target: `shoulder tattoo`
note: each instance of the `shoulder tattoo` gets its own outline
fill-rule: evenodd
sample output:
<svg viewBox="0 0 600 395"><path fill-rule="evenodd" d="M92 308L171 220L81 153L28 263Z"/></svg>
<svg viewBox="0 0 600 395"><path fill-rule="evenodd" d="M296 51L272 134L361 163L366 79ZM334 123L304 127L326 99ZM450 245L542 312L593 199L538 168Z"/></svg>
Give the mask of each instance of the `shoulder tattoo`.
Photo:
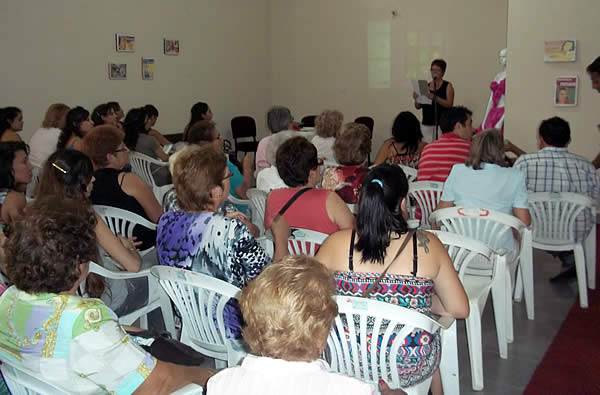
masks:
<svg viewBox="0 0 600 395"><path fill-rule="evenodd" d="M419 229L416 233L417 240L418 242L418 246L423 248L425 252L425 253L429 253L429 246L430 240L425 231L421 231Z"/></svg>

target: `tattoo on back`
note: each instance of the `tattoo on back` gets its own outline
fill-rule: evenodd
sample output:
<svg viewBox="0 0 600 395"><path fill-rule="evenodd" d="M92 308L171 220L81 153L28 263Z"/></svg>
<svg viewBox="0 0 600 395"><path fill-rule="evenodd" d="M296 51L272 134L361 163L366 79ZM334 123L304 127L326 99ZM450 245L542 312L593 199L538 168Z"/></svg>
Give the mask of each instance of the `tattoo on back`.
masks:
<svg viewBox="0 0 600 395"><path fill-rule="evenodd" d="M429 249L428 245L430 241L428 237L424 231L417 231L416 235L418 243L418 246L423 248L425 252L425 253L429 253Z"/></svg>

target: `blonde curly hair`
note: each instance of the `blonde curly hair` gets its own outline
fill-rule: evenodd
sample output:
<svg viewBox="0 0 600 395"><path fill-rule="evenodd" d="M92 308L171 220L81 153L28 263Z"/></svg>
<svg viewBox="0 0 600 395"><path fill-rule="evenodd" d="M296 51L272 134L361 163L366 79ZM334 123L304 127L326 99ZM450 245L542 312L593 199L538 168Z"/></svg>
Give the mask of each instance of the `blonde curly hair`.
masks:
<svg viewBox="0 0 600 395"><path fill-rule="evenodd" d="M340 129L342 125L343 121L343 115L340 111L336 110L325 110L316 118L315 122L316 134L323 138L335 137Z"/></svg>

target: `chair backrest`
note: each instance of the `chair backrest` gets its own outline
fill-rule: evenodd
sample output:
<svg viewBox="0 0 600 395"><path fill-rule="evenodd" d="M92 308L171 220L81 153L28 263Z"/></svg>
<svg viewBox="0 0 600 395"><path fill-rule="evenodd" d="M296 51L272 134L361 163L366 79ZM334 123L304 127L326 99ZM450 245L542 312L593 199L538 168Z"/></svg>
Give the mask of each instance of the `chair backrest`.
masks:
<svg viewBox="0 0 600 395"><path fill-rule="evenodd" d="M132 168L132 172L137 175L143 180L150 186L154 188L158 186L157 185L153 177L153 170L151 165L164 166L168 166L168 163L152 158L144 154L134 151L129 152L129 160Z"/></svg>
<svg viewBox="0 0 600 395"><path fill-rule="evenodd" d="M576 228L575 224L577 217L586 209L591 209L593 206L593 200L589 197L581 194L566 192L561 193L549 192L540 192L536 193L529 193L528 197L533 226L532 237L533 242L546 244L561 245L574 244L577 240Z"/></svg>
<svg viewBox="0 0 600 395"><path fill-rule="evenodd" d="M416 329L424 330L430 333L436 332L441 326L435 320L417 311L380 301L359 297L335 296L338 307L338 313L328 337L325 357L330 363L332 370L361 380L370 383L376 383L382 377L386 382L391 375L392 381L387 383L393 388L399 388L400 384L398 370L396 363L398 357L402 357L404 349L405 338Z"/></svg>
<svg viewBox="0 0 600 395"><path fill-rule="evenodd" d="M374 126L374 120L372 117L366 116L360 116L355 119L354 123L359 123L364 125L369 129L370 133L370 137L372 138Z"/></svg>
<svg viewBox="0 0 600 395"><path fill-rule="evenodd" d="M450 232L432 230L427 232L435 234L446 248L461 281L463 281L465 274L491 277L495 277L494 251L480 241Z"/></svg>
<svg viewBox="0 0 600 395"><path fill-rule="evenodd" d="M69 392L52 384L42 380L39 373L33 372L16 365L5 359L0 365L0 370L11 393L17 395L29 395L33 394L54 395L58 395L69 394Z"/></svg>
<svg viewBox="0 0 600 395"><path fill-rule="evenodd" d="M98 205L94 205L94 210L104 221L112 232L116 235L120 234L126 237L133 237L133 229L137 226L141 226L153 230L157 230L157 225L138 215L129 211L109 206ZM144 251L140 251L141 256L142 255L146 254L152 247Z"/></svg>
<svg viewBox="0 0 600 395"><path fill-rule="evenodd" d="M315 121L317 116L315 115L309 115L302 117L301 121L302 127L315 127Z"/></svg>
<svg viewBox="0 0 600 395"><path fill-rule="evenodd" d="M311 230L295 228L291 230L291 234L288 240L288 250L291 255L303 255L314 256L320 247L328 236L327 234Z"/></svg>
<svg viewBox="0 0 600 395"><path fill-rule="evenodd" d="M188 338L201 347L210 349L216 352L226 352L226 327L223 313L226 305L229 301L238 298L240 289L224 281L202 274L183 269L164 266L155 266L151 268L151 273L156 276L163 288L177 307L182 317L183 329L186 333Z"/></svg>
<svg viewBox="0 0 600 395"><path fill-rule="evenodd" d="M421 224L429 225L429 216L437 206L440 200L443 191L444 183L440 182L426 181L414 181L409 183L409 197L412 197L416 202L420 209L421 217Z"/></svg>
<svg viewBox="0 0 600 395"><path fill-rule="evenodd" d="M403 171L405 174L409 183L414 182L416 181L418 170L411 167L403 165L398 165Z"/></svg>
<svg viewBox="0 0 600 395"><path fill-rule="evenodd" d="M250 206L252 215L251 221L261 230L261 235L265 230L264 224L264 220L266 209L266 203L267 193L263 191L256 188L250 188L247 192L248 197L250 202Z"/></svg>
<svg viewBox="0 0 600 395"><path fill-rule="evenodd" d="M231 119L231 125L232 135L235 140L239 138L254 137L256 136L256 124L254 118L247 116L237 116Z"/></svg>
<svg viewBox="0 0 600 395"><path fill-rule="evenodd" d="M442 230L462 235L481 241L494 250L507 247L506 242L513 239L513 230L517 231L522 236L527 227L518 219L511 215L494 211L489 209L468 207L450 207L443 209L434 211L430 216L430 222L438 224Z"/></svg>
<svg viewBox="0 0 600 395"><path fill-rule="evenodd" d="M35 196L35 194L41 173L42 169L40 167L36 166L32 166L32 178L31 182L27 185L26 194L26 198L33 199Z"/></svg>

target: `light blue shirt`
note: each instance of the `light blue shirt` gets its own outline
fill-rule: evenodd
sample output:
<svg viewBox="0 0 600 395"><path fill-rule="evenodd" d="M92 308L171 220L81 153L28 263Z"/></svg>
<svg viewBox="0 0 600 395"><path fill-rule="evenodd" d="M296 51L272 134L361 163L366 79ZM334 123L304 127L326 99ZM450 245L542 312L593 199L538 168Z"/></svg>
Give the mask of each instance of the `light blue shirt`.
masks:
<svg viewBox="0 0 600 395"><path fill-rule="evenodd" d="M508 214L513 216L513 208L519 208L528 209L528 194L524 174L517 169L502 167L496 164L484 163L482 169L476 170L463 164L454 165L444 185L441 201L453 201L455 206L460 206L484 208ZM509 237L499 243L503 247L511 250L515 247L513 238Z"/></svg>

